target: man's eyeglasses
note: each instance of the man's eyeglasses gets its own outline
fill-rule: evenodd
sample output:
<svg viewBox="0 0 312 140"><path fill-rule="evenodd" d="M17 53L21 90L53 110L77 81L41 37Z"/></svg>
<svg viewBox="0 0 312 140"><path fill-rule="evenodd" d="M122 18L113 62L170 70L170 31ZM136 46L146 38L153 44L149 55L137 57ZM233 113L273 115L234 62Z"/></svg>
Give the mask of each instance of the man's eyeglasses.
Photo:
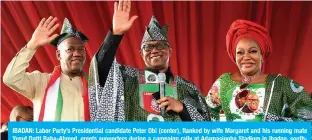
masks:
<svg viewBox="0 0 312 140"><path fill-rule="evenodd" d="M149 52L153 50L155 48L158 50L164 50L162 49L169 48L170 47L169 43L158 43L153 45L151 44L144 44L142 48L144 51Z"/></svg>

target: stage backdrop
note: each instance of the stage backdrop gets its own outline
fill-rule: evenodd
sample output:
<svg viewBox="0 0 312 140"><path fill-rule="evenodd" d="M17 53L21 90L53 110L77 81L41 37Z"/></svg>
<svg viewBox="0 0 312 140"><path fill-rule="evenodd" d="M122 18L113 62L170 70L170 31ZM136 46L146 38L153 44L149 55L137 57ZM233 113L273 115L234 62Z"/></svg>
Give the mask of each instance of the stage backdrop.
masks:
<svg viewBox="0 0 312 140"><path fill-rule="evenodd" d="M239 19L247 19L258 23L269 29L273 42L273 53L265 64L265 72L274 74L279 73L292 78L300 83L310 92L312 91L312 2L212 2L132 2L131 15L137 14L139 17L134 23L130 30L125 34L117 52L117 59L120 63L140 68L144 68L144 64L139 53L140 43L146 26L149 22L152 15L155 15L161 24L170 24L169 31L169 39L173 49L173 53L170 59L170 65L174 73L179 75L195 83L201 90L204 95L206 95L211 85L222 73L237 71L237 67L230 60L226 52L225 39L226 33L233 21ZM113 6L113 2L106 2L102 1L96 2L14 2L1 1L1 7L1 100L1 121L2 123L8 120L10 110L17 105L32 105L30 101L10 89L2 83L2 76L8 64L16 54L30 39L35 28L43 17L47 17L51 15L59 18L59 23L62 24L66 16L72 23L76 27L87 35L90 40L86 45L87 51L87 60L84 69L87 72L91 58L99 48L107 32L112 26ZM38 70L42 72L51 72L54 66L59 64L55 56L56 49L51 46L45 46L37 51L31 62L27 71L31 71Z"/></svg>

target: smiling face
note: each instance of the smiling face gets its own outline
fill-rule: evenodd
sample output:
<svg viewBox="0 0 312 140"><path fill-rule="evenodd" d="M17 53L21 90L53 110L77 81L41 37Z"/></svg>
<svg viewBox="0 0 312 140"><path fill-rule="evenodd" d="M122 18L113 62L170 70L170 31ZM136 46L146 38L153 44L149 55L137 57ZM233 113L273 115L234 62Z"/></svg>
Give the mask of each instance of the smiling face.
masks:
<svg viewBox="0 0 312 140"><path fill-rule="evenodd" d="M257 110L259 106L259 97L257 95L253 94L252 94L248 96L248 107L252 112L253 110L253 112Z"/></svg>
<svg viewBox="0 0 312 140"><path fill-rule="evenodd" d="M163 70L168 68L169 64L169 58L171 55L171 49L168 43L164 41L151 41L149 42L145 42L140 52L143 59L145 63L146 67L157 70Z"/></svg>
<svg viewBox="0 0 312 140"><path fill-rule="evenodd" d="M262 57L260 48L256 41L253 40L248 38L242 38L238 43L236 49L236 64L238 67L241 73L245 75L253 75L261 71L261 61Z"/></svg>
<svg viewBox="0 0 312 140"><path fill-rule="evenodd" d="M64 40L64 41L59 44L57 52L57 57L60 62L63 73L73 75L80 75L83 66L85 62L86 57L86 53L84 45L80 38L75 37L71 37Z"/></svg>

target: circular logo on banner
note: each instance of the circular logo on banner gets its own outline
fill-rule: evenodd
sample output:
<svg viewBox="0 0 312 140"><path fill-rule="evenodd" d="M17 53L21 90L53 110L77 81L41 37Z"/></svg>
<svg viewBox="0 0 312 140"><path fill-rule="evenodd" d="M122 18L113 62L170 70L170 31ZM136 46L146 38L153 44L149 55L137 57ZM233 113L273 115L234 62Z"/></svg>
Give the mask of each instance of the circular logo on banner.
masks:
<svg viewBox="0 0 312 140"><path fill-rule="evenodd" d="M293 92L298 93L300 93L304 88L294 81L292 80L291 79L290 86L293 91Z"/></svg>
<svg viewBox="0 0 312 140"><path fill-rule="evenodd" d="M153 114L149 114L147 118L147 122L164 122L164 118L162 116Z"/></svg>
<svg viewBox="0 0 312 140"><path fill-rule="evenodd" d="M150 74L147 79L149 82L155 82L156 80L156 76L154 74Z"/></svg>

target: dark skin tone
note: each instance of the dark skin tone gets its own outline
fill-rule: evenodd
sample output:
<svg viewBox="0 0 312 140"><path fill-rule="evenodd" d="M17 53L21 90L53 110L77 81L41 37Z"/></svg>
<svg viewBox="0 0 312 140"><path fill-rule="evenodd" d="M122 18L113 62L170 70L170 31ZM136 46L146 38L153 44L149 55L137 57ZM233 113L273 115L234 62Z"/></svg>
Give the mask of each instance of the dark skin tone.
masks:
<svg viewBox="0 0 312 140"><path fill-rule="evenodd" d="M244 78L243 74L247 76L251 76L258 75L252 79L251 83L258 84L262 84L266 82L267 74L261 72L262 58L261 51L259 46L256 41L253 40L248 38L244 38L239 41L237 45L236 52L236 64L239 69L239 72L232 73L231 75L231 79L236 82L241 82Z"/></svg>
<svg viewBox="0 0 312 140"><path fill-rule="evenodd" d="M167 46L163 44L167 41L149 41L151 42L146 42L142 45L146 47L148 46L159 45L158 48L159 49L154 48L151 50L146 51L144 48L140 51L141 56L143 59L147 68L153 69L163 73L167 72L169 65L169 59L171 55L172 49L168 46Z"/></svg>
<svg viewBox="0 0 312 140"><path fill-rule="evenodd" d="M169 58L171 55L171 48L168 46L162 45L165 43L162 41L150 41L152 42L147 42L142 45L146 45L144 46L153 45L158 45L158 50L155 46L152 50L148 50L143 48L140 52L143 59L145 63L146 67L156 70L157 70L164 73L167 72L169 65ZM179 101L171 97L167 97L169 96L159 99L156 103L157 103L161 106L159 107L167 107L166 110L166 112L171 111L177 112L178 113L182 111L183 111L183 104Z"/></svg>
<svg viewBox="0 0 312 140"><path fill-rule="evenodd" d="M18 115L17 117L16 115L16 121L33 121L33 111L31 110L24 110L26 111L21 111Z"/></svg>
<svg viewBox="0 0 312 140"><path fill-rule="evenodd" d="M70 77L81 76L82 68L85 62L86 53L82 41L78 38L74 37L70 37L61 42L58 46L58 49L56 53L58 61L59 60L60 61L62 72ZM57 22L57 18L55 17L50 16L49 18L43 18L35 30L30 40L27 44L27 48L31 49L36 50L46 45L58 36L58 34L53 33L58 29L59 25Z"/></svg>
<svg viewBox="0 0 312 140"><path fill-rule="evenodd" d="M121 35L128 31L129 29L132 25L134 21L139 16L134 16L130 17L131 4L130 0L119 0L119 2L115 2L114 6L113 25L113 34L116 35ZM145 50L141 50L140 52L143 59L146 65L146 67L153 69L159 70L161 72L165 72L168 70L169 64L169 58L171 54L171 48L167 48L160 50L158 50L154 48L152 51L146 52ZM167 106L167 110L165 111L169 111L171 110L175 112L179 112L183 111L183 105L180 101L176 100L171 97L164 97L156 101L161 107ZM144 44L150 45L154 45L160 43L159 41L150 41L152 42L147 42Z"/></svg>
<svg viewBox="0 0 312 140"><path fill-rule="evenodd" d="M70 77L81 76L83 66L85 62L86 57L86 53L84 45L80 38L75 37L71 37L66 39L58 45L58 50L56 51L57 59L60 61L62 72Z"/></svg>

